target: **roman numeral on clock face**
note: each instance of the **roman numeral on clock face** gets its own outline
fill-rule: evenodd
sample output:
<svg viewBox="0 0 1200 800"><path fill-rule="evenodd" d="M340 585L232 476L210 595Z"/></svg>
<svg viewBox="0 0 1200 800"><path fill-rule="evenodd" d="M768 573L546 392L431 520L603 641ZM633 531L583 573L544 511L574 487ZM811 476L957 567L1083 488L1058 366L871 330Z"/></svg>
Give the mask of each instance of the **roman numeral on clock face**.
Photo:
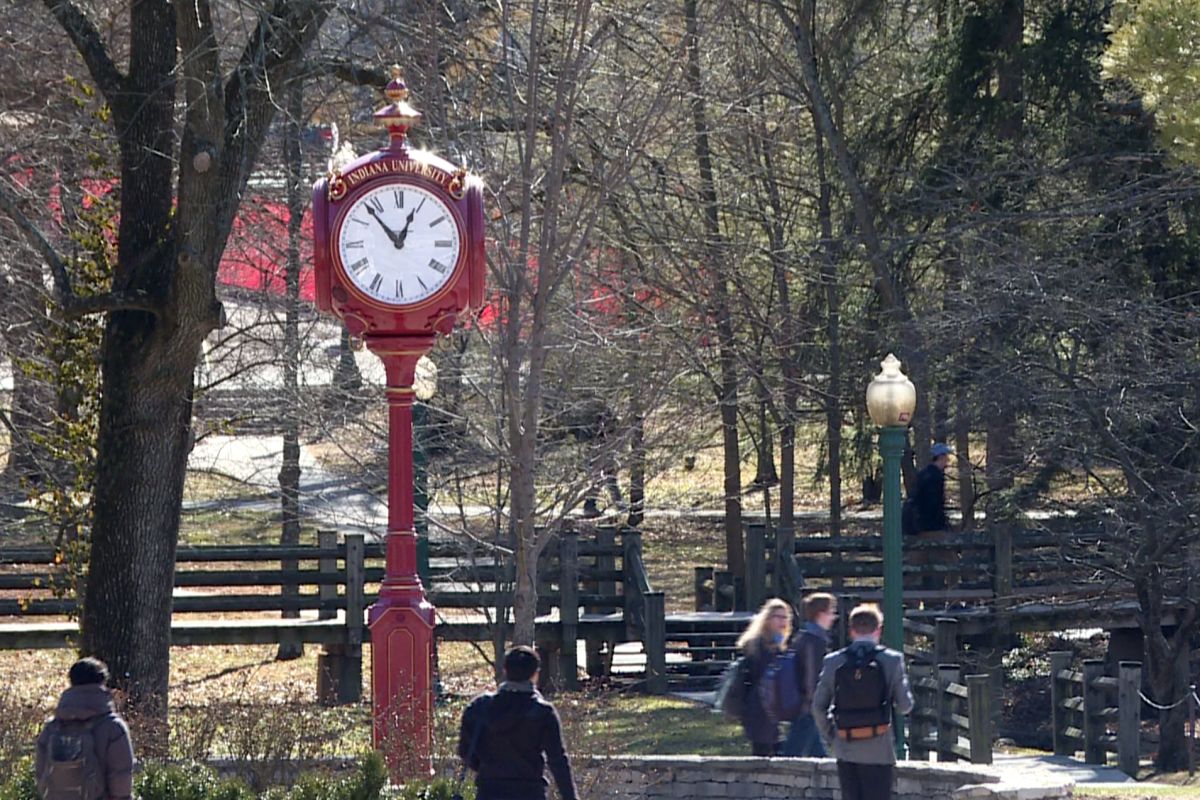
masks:
<svg viewBox="0 0 1200 800"><path fill-rule="evenodd" d="M366 202L372 207L374 208L377 213L382 213L383 209L383 203L379 196L368 198Z"/></svg>
<svg viewBox="0 0 1200 800"><path fill-rule="evenodd" d="M404 190L394 190L393 193L394 197L395 207L400 209L404 208L405 202Z"/></svg>
<svg viewBox="0 0 1200 800"><path fill-rule="evenodd" d="M429 228L435 227L445 221L446 217L443 215L438 217L429 223Z"/></svg>
<svg viewBox="0 0 1200 800"><path fill-rule="evenodd" d="M360 240L358 241L352 241L346 243L346 249L362 249L364 245L364 241Z"/></svg>
<svg viewBox="0 0 1200 800"><path fill-rule="evenodd" d="M357 275L361 274L370 264L369 258L362 258L351 264L349 268L351 272Z"/></svg>
<svg viewBox="0 0 1200 800"><path fill-rule="evenodd" d="M445 274L447 270L447 265L443 264L436 259L431 259L429 263L429 267L441 274Z"/></svg>
<svg viewBox="0 0 1200 800"><path fill-rule="evenodd" d="M403 286L402 282L398 278L395 282L395 297L402 298L404 297Z"/></svg>
<svg viewBox="0 0 1200 800"><path fill-rule="evenodd" d="M383 281L383 276L377 273L373 279L370 284L370 290L373 292L377 292Z"/></svg>
<svg viewBox="0 0 1200 800"><path fill-rule="evenodd" d="M434 246L438 248L448 248L452 247L453 243L451 240L435 240Z"/></svg>

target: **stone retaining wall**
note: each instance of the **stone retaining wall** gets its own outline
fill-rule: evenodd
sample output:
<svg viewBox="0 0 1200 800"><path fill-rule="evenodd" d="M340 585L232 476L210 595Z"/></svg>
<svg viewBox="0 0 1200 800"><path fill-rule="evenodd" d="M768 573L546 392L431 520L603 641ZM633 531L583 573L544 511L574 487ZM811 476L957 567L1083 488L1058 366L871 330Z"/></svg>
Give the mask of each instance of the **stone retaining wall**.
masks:
<svg viewBox="0 0 1200 800"><path fill-rule="evenodd" d="M590 798L612 798L616 800L681 800L687 797L720 800L778 799L841 800L836 765L832 759L809 759L691 756L620 756L608 758L580 758L575 762L580 772L581 795ZM894 800L1039 800L1071 796L1072 783L1049 786L1026 786L1005 782L992 769L965 765L904 762L897 765Z"/></svg>

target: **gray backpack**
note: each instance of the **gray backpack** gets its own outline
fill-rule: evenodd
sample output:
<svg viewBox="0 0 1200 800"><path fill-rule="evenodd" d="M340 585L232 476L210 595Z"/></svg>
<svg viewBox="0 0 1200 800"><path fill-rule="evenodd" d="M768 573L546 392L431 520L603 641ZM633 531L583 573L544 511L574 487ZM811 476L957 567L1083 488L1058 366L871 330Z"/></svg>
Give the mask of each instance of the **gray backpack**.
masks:
<svg viewBox="0 0 1200 800"><path fill-rule="evenodd" d="M106 796L106 779L97 749L96 730L110 715L103 715L89 720L49 720L45 725L46 745L45 757L36 778L39 795L44 800L97 800Z"/></svg>

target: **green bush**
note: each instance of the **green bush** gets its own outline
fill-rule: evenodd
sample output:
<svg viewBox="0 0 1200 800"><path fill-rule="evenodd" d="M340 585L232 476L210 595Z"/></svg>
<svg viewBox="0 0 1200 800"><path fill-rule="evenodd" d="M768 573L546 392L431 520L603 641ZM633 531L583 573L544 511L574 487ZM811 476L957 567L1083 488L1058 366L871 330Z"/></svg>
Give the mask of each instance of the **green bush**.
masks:
<svg viewBox="0 0 1200 800"><path fill-rule="evenodd" d="M373 752L363 756L358 769L351 775L340 779L310 774L301 776L292 788L275 787L258 796L239 779L221 779L214 770L200 764L180 765L147 764L135 780L135 796L142 800L382 800L387 782L386 764L380 754ZM11 776L0 787L0 800L39 800L32 762L27 759L18 764ZM454 787L451 782L442 779L430 783L407 787L400 796L404 800L449 800Z"/></svg>
<svg viewBox="0 0 1200 800"><path fill-rule="evenodd" d="M39 800L32 759L24 759L16 764L16 768L4 783L0 785L0 800Z"/></svg>
<svg viewBox="0 0 1200 800"><path fill-rule="evenodd" d="M456 782L447 778L437 778L432 781L406 784L395 796L397 800L450 800L455 790ZM462 795L465 800L474 800L475 794L475 788L472 783L468 782L462 786Z"/></svg>
<svg viewBox="0 0 1200 800"><path fill-rule="evenodd" d="M185 766L148 764L136 780L135 795L141 800L255 800L255 794L243 783L234 779L221 780L211 768L200 765Z"/></svg>

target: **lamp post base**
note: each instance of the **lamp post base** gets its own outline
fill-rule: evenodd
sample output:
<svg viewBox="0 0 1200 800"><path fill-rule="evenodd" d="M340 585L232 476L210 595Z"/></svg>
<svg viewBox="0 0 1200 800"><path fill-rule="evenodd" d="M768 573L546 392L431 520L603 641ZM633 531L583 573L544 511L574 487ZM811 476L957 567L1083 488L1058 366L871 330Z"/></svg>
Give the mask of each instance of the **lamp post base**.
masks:
<svg viewBox="0 0 1200 800"><path fill-rule="evenodd" d="M383 752L393 774L407 776L428 776L432 773L434 609L417 590L416 596L402 597L383 596L369 610L368 623L371 635L372 665L373 738L375 747Z"/></svg>

